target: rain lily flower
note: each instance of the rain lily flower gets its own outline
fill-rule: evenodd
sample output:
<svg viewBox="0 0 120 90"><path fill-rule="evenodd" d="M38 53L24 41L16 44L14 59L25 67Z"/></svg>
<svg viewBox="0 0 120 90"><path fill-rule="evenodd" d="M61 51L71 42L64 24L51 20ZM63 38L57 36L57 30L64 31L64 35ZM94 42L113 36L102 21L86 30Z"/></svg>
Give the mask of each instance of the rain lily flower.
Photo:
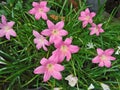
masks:
<svg viewBox="0 0 120 90"><path fill-rule="evenodd" d="M47 22L48 29L43 30L41 33L41 34L46 36L50 36L50 40L49 41L52 45L52 43L56 43L60 41L61 39L62 41L62 36L65 36L69 33L67 31L63 29L64 25L64 22L62 21L58 22L55 26L49 19Z"/></svg>
<svg viewBox="0 0 120 90"><path fill-rule="evenodd" d="M66 40L64 41L61 40L59 43L55 44L55 46L56 50L54 51L53 51L52 55L55 60L56 58L56 62L60 63L61 62L63 61L66 56L66 58L68 62L71 58L71 54L73 53L77 53L79 51L79 47L74 45L71 45L72 41L72 39L70 38L66 38Z"/></svg>
<svg viewBox="0 0 120 90"><path fill-rule="evenodd" d="M82 26L84 29L86 27L89 22L90 24L93 23L93 19L92 21L93 18L96 14L94 12L90 12L89 8L85 9L87 10L81 12L79 18L77 19L83 21Z"/></svg>
<svg viewBox="0 0 120 90"><path fill-rule="evenodd" d="M70 75L69 75L64 79L67 80L69 85L72 87L73 87L77 84L78 80L78 78L73 76L71 73Z"/></svg>
<svg viewBox="0 0 120 90"><path fill-rule="evenodd" d="M104 90L110 90L110 88L107 84L101 83L100 84L103 89Z"/></svg>
<svg viewBox="0 0 120 90"><path fill-rule="evenodd" d="M16 32L12 29L14 28L12 28L15 23L14 21L7 22L6 18L3 14L1 17L2 24L1 22L0 25L0 37L4 37L5 35L6 39L10 40L10 36L12 36L16 37Z"/></svg>
<svg viewBox="0 0 120 90"><path fill-rule="evenodd" d="M49 46L49 43L44 36L41 35L37 31L33 30L33 34L35 36L34 42L36 44L36 47L38 50L43 47L44 50L47 51L47 49L46 46ZM45 45L47 45L45 46Z"/></svg>
<svg viewBox="0 0 120 90"><path fill-rule="evenodd" d="M97 54L99 54L94 58L92 60L93 63L99 63L99 66L102 67L104 66L109 67L111 66L111 60L115 60L116 58L110 55L112 55L114 51L113 49L108 49L104 51L102 49L98 48L97 50Z"/></svg>
<svg viewBox="0 0 120 90"><path fill-rule="evenodd" d="M47 5L47 1L42 1L38 3L37 2L33 2L32 4L33 8L29 11L30 14L35 15L36 20L39 20L41 17L45 20L47 20L47 14L46 14L50 9L45 5Z"/></svg>
<svg viewBox="0 0 120 90"><path fill-rule="evenodd" d="M95 25L97 24L93 23L91 24L92 26L93 27L89 28L90 32L91 30L90 35L97 34L95 35L99 36L99 34L104 32L104 30L102 28L102 24Z"/></svg>
<svg viewBox="0 0 120 90"><path fill-rule="evenodd" d="M34 71L34 74L44 74L43 82L44 81L45 82L49 80L52 75L55 79L60 80L62 79L62 75L61 75L60 71L63 71L64 70L64 66L61 65L56 63L56 62L53 61L55 60L43 58L42 59L40 62L41 66L37 67Z"/></svg>
<svg viewBox="0 0 120 90"><path fill-rule="evenodd" d="M95 88L93 84L90 84L89 88L88 86L88 90L91 90Z"/></svg>
<svg viewBox="0 0 120 90"><path fill-rule="evenodd" d="M87 49L91 49L95 47L93 46L97 46L93 44L94 43L88 42L87 47Z"/></svg>
<svg viewBox="0 0 120 90"><path fill-rule="evenodd" d="M120 46L118 46L118 48L116 52L114 53L117 55L119 55L120 53Z"/></svg>

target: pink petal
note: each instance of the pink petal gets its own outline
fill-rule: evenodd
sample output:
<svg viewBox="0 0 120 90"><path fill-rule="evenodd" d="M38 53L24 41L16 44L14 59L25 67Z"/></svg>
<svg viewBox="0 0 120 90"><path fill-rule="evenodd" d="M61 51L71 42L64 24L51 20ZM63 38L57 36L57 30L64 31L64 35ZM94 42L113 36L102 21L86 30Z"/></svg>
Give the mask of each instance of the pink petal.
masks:
<svg viewBox="0 0 120 90"><path fill-rule="evenodd" d="M53 28L54 26L54 24L49 20L47 20L48 29L49 28Z"/></svg>
<svg viewBox="0 0 120 90"><path fill-rule="evenodd" d="M50 36L51 34L51 30L47 29L46 29L42 31L41 34L46 36Z"/></svg>
<svg viewBox="0 0 120 90"><path fill-rule="evenodd" d="M43 45L43 49L46 51L48 51L48 50L45 45Z"/></svg>
<svg viewBox="0 0 120 90"><path fill-rule="evenodd" d="M40 66L38 67L34 70L34 74L43 74L45 71L45 67L44 66Z"/></svg>
<svg viewBox="0 0 120 90"><path fill-rule="evenodd" d="M50 44L45 38L44 43L45 45L50 46Z"/></svg>
<svg viewBox="0 0 120 90"><path fill-rule="evenodd" d="M109 68L111 66L111 62L109 60L105 60L104 62L105 66Z"/></svg>
<svg viewBox="0 0 120 90"><path fill-rule="evenodd" d="M41 7L45 7L47 5L47 1L41 1L40 4Z"/></svg>
<svg viewBox="0 0 120 90"><path fill-rule="evenodd" d="M9 27L14 27L12 26L16 23L13 21L7 23Z"/></svg>
<svg viewBox="0 0 120 90"><path fill-rule="evenodd" d="M62 54L58 54L58 63L60 63L64 60L65 56L65 55L61 53Z"/></svg>
<svg viewBox="0 0 120 90"><path fill-rule="evenodd" d="M0 32L0 37L3 37L5 35L5 31L1 29Z"/></svg>
<svg viewBox="0 0 120 90"><path fill-rule="evenodd" d="M99 36L100 32L98 30L96 33L96 36Z"/></svg>
<svg viewBox="0 0 120 90"><path fill-rule="evenodd" d="M90 16L91 14L91 17L93 17L97 14L93 12L91 12Z"/></svg>
<svg viewBox="0 0 120 90"><path fill-rule="evenodd" d="M30 11L27 13L32 14L34 15L36 12L35 8L31 8L33 9L29 10Z"/></svg>
<svg viewBox="0 0 120 90"><path fill-rule="evenodd" d="M89 21L83 21L82 26L84 28L87 26L88 22Z"/></svg>
<svg viewBox="0 0 120 90"><path fill-rule="evenodd" d="M55 69L54 67L55 71L63 71L64 70L64 66L63 66L59 64L56 64L54 65Z"/></svg>
<svg viewBox="0 0 120 90"><path fill-rule="evenodd" d="M66 59L68 62L71 58L71 53L68 51L66 54Z"/></svg>
<svg viewBox="0 0 120 90"><path fill-rule="evenodd" d="M16 36L16 32L12 29L10 29L8 33L12 36L16 37L14 36Z"/></svg>
<svg viewBox="0 0 120 90"><path fill-rule="evenodd" d="M108 55L112 55L114 53L114 49L107 49L106 51L105 49L105 54Z"/></svg>
<svg viewBox="0 0 120 90"><path fill-rule="evenodd" d="M2 23L5 24L6 24L7 21L5 16L3 15L2 14L1 19Z"/></svg>
<svg viewBox="0 0 120 90"><path fill-rule="evenodd" d="M44 74L43 81L45 82L49 80L51 76L51 74L50 73L46 71Z"/></svg>
<svg viewBox="0 0 120 90"><path fill-rule="evenodd" d="M39 3L35 2L33 2L32 5L34 7L39 6Z"/></svg>
<svg viewBox="0 0 120 90"><path fill-rule="evenodd" d="M41 17L41 13L37 12L35 15L36 20L39 20Z"/></svg>
<svg viewBox="0 0 120 90"><path fill-rule="evenodd" d="M62 29L64 27L64 23L65 22L61 21L59 22L54 26L58 29Z"/></svg>
<svg viewBox="0 0 120 90"><path fill-rule="evenodd" d="M40 64L45 65L48 60L46 58L42 58L40 61Z"/></svg>
<svg viewBox="0 0 120 90"><path fill-rule="evenodd" d="M102 24L98 24L98 27L101 28L102 26Z"/></svg>
<svg viewBox="0 0 120 90"><path fill-rule="evenodd" d="M98 55L104 54L103 53L104 51L102 49L98 48L97 47L97 51Z"/></svg>
<svg viewBox="0 0 120 90"><path fill-rule="evenodd" d="M77 53L79 51L79 47L74 45L70 45L69 48L70 52L73 53Z"/></svg>
<svg viewBox="0 0 120 90"><path fill-rule="evenodd" d="M102 60L99 64L100 67L103 67L104 66L104 62Z"/></svg>
<svg viewBox="0 0 120 90"><path fill-rule="evenodd" d="M42 48L42 44L40 43L39 42L36 46L36 47L39 51L40 48Z"/></svg>
<svg viewBox="0 0 120 90"><path fill-rule="evenodd" d="M47 20L47 16L46 13L42 13L42 18L45 20Z"/></svg>
<svg viewBox="0 0 120 90"><path fill-rule="evenodd" d="M60 41L61 43L62 37L58 36L57 35L55 39L54 37L54 44L57 45Z"/></svg>
<svg viewBox="0 0 120 90"><path fill-rule="evenodd" d="M79 14L83 17L87 16L86 15L84 11L83 11Z"/></svg>
<svg viewBox="0 0 120 90"><path fill-rule="evenodd" d="M52 74L52 76L58 80L62 79L62 76L60 72L54 71L50 74Z"/></svg>
<svg viewBox="0 0 120 90"><path fill-rule="evenodd" d="M36 37L40 37L40 35L37 31L33 30L33 35Z"/></svg>
<svg viewBox="0 0 120 90"><path fill-rule="evenodd" d="M45 13L49 11L51 9L47 7L44 7L43 10Z"/></svg>
<svg viewBox="0 0 120 90"><path fill-rule="evenodd" d="M85 11L85 13L89 14L90 12L89 8L88 7Z"/></svg>
<svg viewBox="0 0 120 90"><path fill-rule="evenodd" d="M116 58L112 56L108 56L109 60L113 61L117 59Z"/></svg>
<svg viewBox="0 0 120 90"><path fill-rule="evenodd" d="M60 36L65 36L69 33L68 32L64 30L60 30L60 32L59 30Z"/></svg>
<svg viewBox="0 0 120 90"><path fill-rule="evenodd" d="M103 29L99 29L99 33L100 31L101 33L105 31Z"/></svg>
<svg viewBox="0 0 120 90"><path fill-rule="evenodd" d="M91 29L90 35L92 35L96 33L94 29L93 31L92 28L89 28L90 31Z"/></svg>
<svg viewBox="0 0 120 90"><path fill-rule="evenodd" d="M96 57L92 59L92 63L99 63L100 61L100 60L99 56L96 56Z"/></svg>
<svg viewBox="0 0 120 90"><path fill-rule="evenodd" d="M50 35L49 42L52 44L53 43L56 38L56 37L52 35L51 37Z"/></svg>
<svg viewBox="0 0 120 90"><path fill-rule="evenodd" d="M72 39L70 38L66 38L64 42L65 44L70 45L72 43Z"/></svg>
<svg viewBox="0 0 120 90"><path fill-rule="evenodd" d="M34 41L35 44L39 43L39 42L38 38L35 38Z"/></svg>
<svg viewBox="0 0 120 90"><path fill-rule="evenodd" d="M79 17L78 20L83 21L86 19L83 17Z"/></svg>
<svg viewBox="0 0 120 90"><path fill-rule="evenodd" d="M6 35L6 39L10 40L10 34L8 33L6 33L5 37Z"/></svg>

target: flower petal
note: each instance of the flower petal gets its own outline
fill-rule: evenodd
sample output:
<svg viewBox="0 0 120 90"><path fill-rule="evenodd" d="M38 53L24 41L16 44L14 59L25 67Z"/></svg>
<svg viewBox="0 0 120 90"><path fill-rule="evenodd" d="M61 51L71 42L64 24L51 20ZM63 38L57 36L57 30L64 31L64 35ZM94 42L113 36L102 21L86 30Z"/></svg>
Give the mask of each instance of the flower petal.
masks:
<svg viewBox="0 0 120 90"><path fill-rule="evenodd" d="M65 30L61 30L59 31L60 35L61 36L65 36L69 33Z"/></svg>
<svg viewBox="0 0 120 90"><path fill-rule="evenodd" d="M56 64L54 65L55 69L54 67L55 71L63 71L64 70L64 66L63 66L59 64Z"/></svg>
<svg viewBox="0 0 120 90"><path fill-rule="evenodd" d="M35 2L33 2L32 5L34 7L39 6L39 3Z"/></svg>
<svg viewBox="0 0 120 90"><path fill-rule="evenodd" d="M54 26L58 29L62 29L64 27L64 23L65 22L61 21L59 22Z"/></svg>
<svg viewBox="0 0 120 90"><path fill-rule="evenodd" d="M37 31L33 30L33 35L36 37L40 37L40 35Z"/></svg>
<svg viewBox="0 0 120 90"><path fill-rule="evenodd" d="M35 19L38 20L41 18L41 13L37 12L36 14L35 12Z"/></svg>
<svg viewBox="0 0 120 90"><path fill-rule="evenodd" d="M105 49L105 54L108 55L112 55L114 53L114 49L107 49L106 51Z"/></svg>
<svg viewBox="0 0 120 90"><path fill-rule="evenodd" d="M42 58L40 61L40 64L45 65L48 60L46 58Z"/></svg>
<svg viewBox="0 0 120 90"><path fill-rule="evenodd" d="M49 80L51 76L52 75L48 72L45 72L44 74L43 81L45 82Z"/></svg>
<svg viewBox="0 0 120 90"><path fill-rule="evenodd" d="M7 23L9 27L14 27L12 26L16 23L13 21Z"/></svg>
<svg viewBox="0 0 120 90"><path fill-rule="evenodd" d="M50 74L52 74L52 76L58 80L62 79L62 76L60 72L54 71Z"/></svg>
<svg viewBox="0 0 120 90"><path fill-rule="evenodd" d="M41 1L40 4L41 7L45 7L47 5L47 1Z"/></svg>
<svg viewBox="0 0 120 90"><path fill-rule="evenodd" d="M100 60L99 56L96 56L96 57L92 59L92 63L99 63L100 61Z"/></svg>
<svg viewBox="0 0 120 90"><path fill-rule="evenodd" d="M5 35L5 31L1 29L0 32L0 37L3 37Z"/></svg>
<svg viewBox="0 0 120 90"><path fill-rule="evenodd" d="M51 30L47 29L46 29L42 31L41 34L46 36L50 36L51 34Z"/></svg>
<svg viewBox="0 0 120 90"><path fill-rule="evenodd" d="M49 29L54 27L54 24L49 20L47 20L47 24Z"/></svg>
<svg viewBox="0 0 120 90"><path fill-rule="evenodd" d="M104 51L102 49L98 48L97 47L97 51L98 55L104 54L103 53Z"/></svg>
<svg viewBox="0 0 120 90"><path fill-rule="evenodd" d="M65 44L70 45L72 43L72 39L70 38L66 38L64 42Z"/></svg>
<svg viewBox="0 0 120 90"><path fill-rule="evenodd" d="M8 33L10 33L8 34L15 37L16 36L16 32L12 29L10 29Z"/></svg>
<svg viewBox="0 0 120 90"><path fill-rule="evenodd" d="M70 44L69 49L71 53L75 53L79 51L79 47L74 45L71 45Z"/></svg>
<svg viewBox="0 0 120 90"><path fill-rule="evenodd" d="M44 66L40 66L38 67L34 70L34 74L43 74L45 71L45 67Z"/></svg>
<svg viewBox="0 0 120 90"><path fill-rule="evenodd" d="M2 23L5 24L6 24L7 21L5 16L3 15L2 14L1 19Z"/></svg>
<svg viewBox="0 0 120 90"><path fill-rule="evenodd" d="M47 20L47 16L46 13L42 13L42 18L45 20Z"/></svg>
<svg viewBox="0 0 120 90"><path fill-rule="evenodd" d="M100 67L103 67L104 66L104 62L102 60L99 64Z"/></svg>
<svg viewBox="0 0 120 90"><path fill-rule="evenodd" d="M71 58L71 53L68 51L66 54L66 59L68 62Z"/></svg>
<svg viewBox="0 0 120 90"><path fill-rule="evenodd" d="M111 62L109 60L105 60L104 62L105 66L109 68L111 66Z"/></svg>

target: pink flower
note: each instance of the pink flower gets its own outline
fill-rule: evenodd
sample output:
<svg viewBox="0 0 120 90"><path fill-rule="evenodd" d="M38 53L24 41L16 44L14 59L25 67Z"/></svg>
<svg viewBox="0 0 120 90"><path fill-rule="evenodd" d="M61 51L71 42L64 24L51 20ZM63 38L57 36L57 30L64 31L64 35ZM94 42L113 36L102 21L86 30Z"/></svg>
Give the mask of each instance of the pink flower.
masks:
<svg viewBox="0 0 120 90"><path fill-rule="evenodd" d="M92 60L93 63L99 63L99 66L102 67L104 66L109 67L111 66L111 60L115 60L116 58L110 55L112 55L114 51L113 49L108 49L104 51L102 49L98 48L97 51L98 55L94 58Z"/></svg>
<svg viewBox="0 0 120 90"><path fill-rule="evenodd" d="M96 34L98 37L100 33L104 32L103 28L102 30L102 24L99 24L97 25L93 23L91 24L92 26L93 27L89 28L90 32L91 30L90 35Z"/></svg>
<svg viewBox="0 0 120 90"><path fill-rule="evenodd" d="M37 31L33 30L33 34L35 37L34 42L36 45L36 47L38 50L43 47L44 50L47 51L47 49L45 45L49 46L49 43L44 36L40 35Z"/></svg>
<svg viewBox="0 0 120 90"><path fill-rule="evenodd" d="M65 57L66 57L66 58L68 62L71 58L71 54L73 53L77 53L79 51L79 47L74 45L71 45L72 41L72 39L71 38L67 38L64 42L62 41L54 45L56 46L54 47L58 48L54 51L53 52L51 58L55 59L57 63L58 62L59 63L63 61Z"/></svg>
<svg viewBox="0 0 120 90"><path fill-rule="evenodd" d="M39 20L41 17L45 20L47 20L47 16L46 13L50 10L47 6L46 8L47 2L48 1L41 1L40 3L34 2L33 1L32 6L35 8L32 8L29 12L30 14L35 15L36 20Z"/></svg>
<svg viewBox="0 0 120 90"><path fill-rule="evenodd" d="M81 12L80 15L78 19L82 21L83 21L82 26L84 29L86 27L88 23L92 23L93 22L92 18L96 15L94 12L90 12L89 8L85 9L87 10Z"/></svg>
<svg viewBox="0 0 120 90"><path fill-rule="evenodd" d="M16 34L16 33L12 28L15 23L15 22L12 21L8 22L7 21L5 16L3 15L2 14L1 19L2 23L0 23L0 37L4 37L4 36L9 40L10 40L10 36L14 36L15 38Z"/></svg>
<svg viewBox="0 0 120 90"><path fill-rule="evenodd" d="M68 34L68 32L63 29L64 25L64 22L62 21L58 22L55 26L50 20L47 21L48 29L43 30L41 33L41 34L46 36L50 36L50 38L49 42L52 43L56 43L60 41L61 39L62 41L62 36L64 36Z"/></svg>
<svg viewBox="0 0 120 90"><path fill-rule="evenodd" d="M63 66L59 64L58 64L51 59L49 59L47 60L46 58L42 58L42 61L41 59L40 64L42 64L42 66L37 67L34 71L35 74L44 74L43 82L44 81L45 82L49 80L51 76L52 76L58 80L62 79L62 75L60 75L62 74L59 72L64 70L64 66Z"/></svg>

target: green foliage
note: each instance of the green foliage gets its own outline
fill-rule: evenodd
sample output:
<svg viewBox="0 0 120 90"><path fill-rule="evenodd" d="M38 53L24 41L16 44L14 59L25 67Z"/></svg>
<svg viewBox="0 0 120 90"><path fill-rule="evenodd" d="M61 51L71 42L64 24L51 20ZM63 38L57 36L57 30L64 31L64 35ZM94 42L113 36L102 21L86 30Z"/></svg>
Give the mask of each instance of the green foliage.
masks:
<svg viewBox="0 0 120 90"><path fill-rule="evenodd" d="M40 32L45 29L46 29L47 26L45 21L41 19L39 20L35 20L34 16L33 16L27 13L32 7L31 3L35 0L7 0L7 3L4 5L1 4L0 9L1 7L0 14L0 15L5 14L9 22L11 20L16 22L14 28L14 29L17 33L17 37L15 38L12 37L10 41L9 41L4 38L0 38L0 56L4 59L0 59L0 62L4 62L4 64L0 64L0 89L3 90L22 90L26 89L31 88L43 87L49 90L51 89L51 90L55 87L61 87L65 90L87 90L88 87L91 83L95 85L96 89L97 90L101 90L100 83L101 82L108 84L111 88L111 90L120 90L120 73L119 75L120 67L120 55L112 55L116 57L116 60L112 62L112 66L111 68L107 68L103 67L101 68L91 62L92 58L96 57L96 48L100 48L105 49L110 48L114 48L116 52L118 46L120 45L120 26L119 22L112 21L112 15L114 15L114 10L113 13L108 18L104 18L104 17L101 12L100 12L94 20L97 23L103 23L103 27L105 31L104 33L103 33L98 37L94 35L92 36L89 35L90 31L88 29L90 26L84 29L82 28L81 23L78 19L78 18L80 11L84 10L86 7L85 3L81 2L81 4L79 1L79 10L75 11L73 7L69 5L68 4L68 0L63 0L59 2L55 0L48 0L48 5L51 9L51 10L48 14L48 16L54 12L56 16L57 15L65 17L65 24L64 29L68 31L70 33L65 37L72 37L73 39L73 44L77 45L80 47L80 51L76 54L72 54L72 58L68 63L66 60L61 64L65 66L65 70L62 72L63 78L61 81L56 80L52 78L46 83L42 82L43 75L37 75L33 74L33 70L38 66L39 66L40 59L44 57L48 58L51 54L54 49L54 47L52 46L48 47L48 52L45 52L43 49L37 50L34 43L33 42L34 36L33 36L31 31L36 30ZM67 82L64 78L70 74L72 74L78 77L78 83L76 87L70 87ZM96 45L95 48L91 49L87 49L86 45L88 42L92 42ZM56 21L49 17L53 22L57 22L60 21L59 19ZM102 12L104 8L101 8Z"/></svg>

